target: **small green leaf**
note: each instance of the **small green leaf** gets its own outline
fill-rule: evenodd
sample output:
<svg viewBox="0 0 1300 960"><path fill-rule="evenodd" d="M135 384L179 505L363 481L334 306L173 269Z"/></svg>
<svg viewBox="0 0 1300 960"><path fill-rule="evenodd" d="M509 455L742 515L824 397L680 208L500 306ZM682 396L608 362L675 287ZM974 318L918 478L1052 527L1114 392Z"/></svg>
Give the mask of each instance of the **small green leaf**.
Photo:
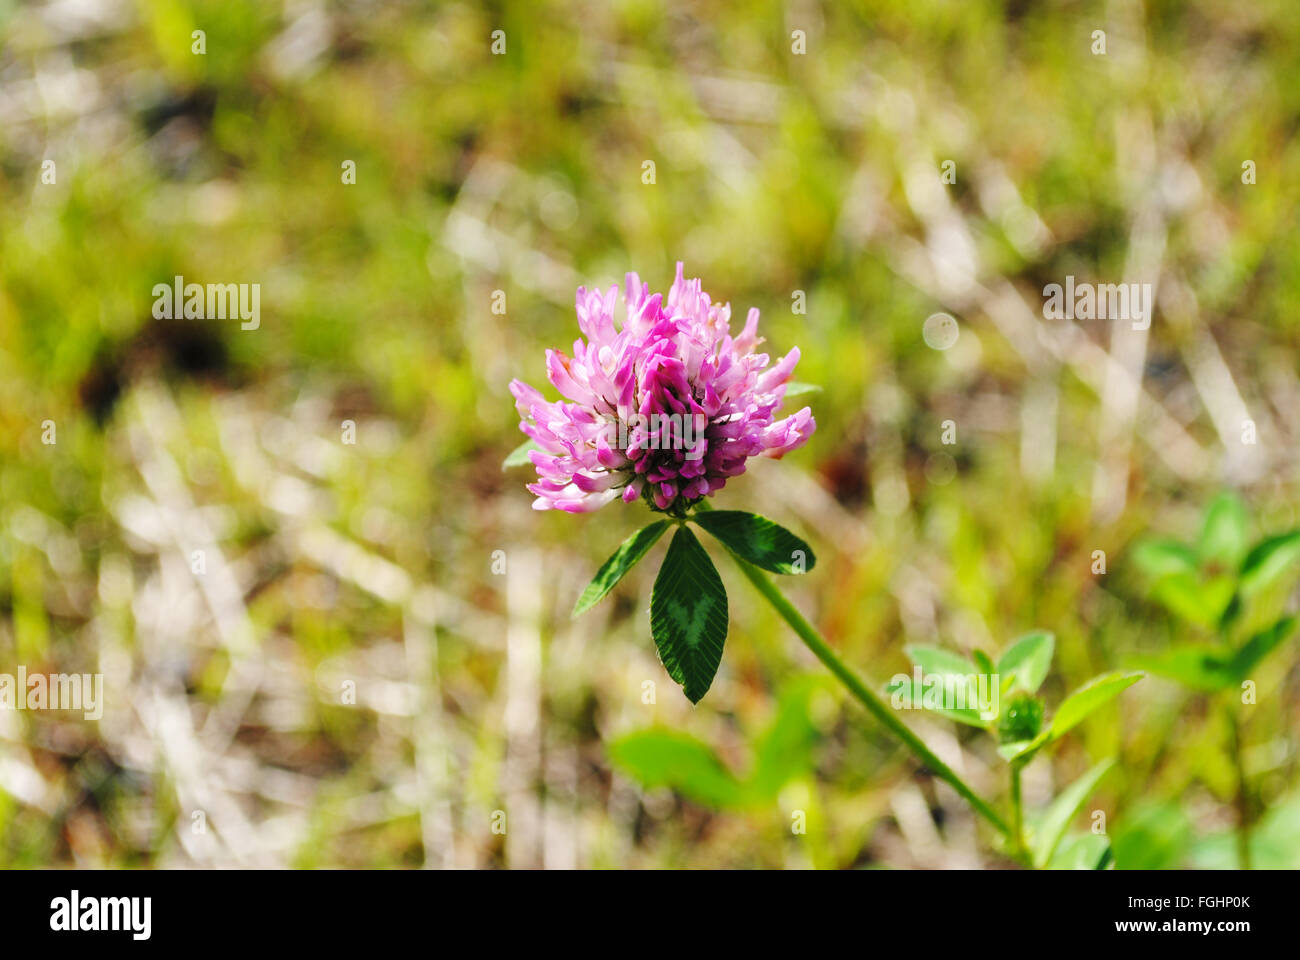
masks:
<svg viewBox="0 0 1300 960"><path fill-rule="evenodd" d="M1294 792L1275 799L1253 827L1250 842L1252 862L1255 869L1270 870L1300 870L1300 793ZM1194 869L1214 869L1218 870L1240 868L1237 849L1238 839L1234 829L1197 838L1192 847L1188 866Z"/></svg>
<svg viewBox="0 0 1300 960"><path fill-rule="evenodd" d="M1195 575L1199 568L1199 561L1195 551L1181 543L1172 540L1148 539L1139 542L1132 551L1131 558L1139 570L1149 579L1158 580L1168 575L1175 574Z"/></svg>
<svg viewBox="0 0 1300 960"><path fill-rule="evenodd" d="M920 667L923 675L922 684L918 690L914 679L910 677L906 683L891 683L887 689L892 694L897 693L905 702L940 714L956 721L986 729L996 717L993 707L997 700L990 690L988 696L990 701L988 716L980 713L978 674L976 665L958 653L943 648L925 645L908 645L903 650L915 665ZM932 686L927 700L927 686L935 676L945 678L942 688Z"/></svg>
<svg viewBox="0 0 1300 960"><path fill-rule="evenodd" d="M988 682L991 702L989 710L985 716L988 726L992 726L998 719L1002 696L1006 693L1006 689L993 685L993 679L996 673L995 664L983 650L976 648L972 654L977 669L976 678L982 675L990 678Z"/></svg>
<svg viewBox="0 0 1300 960"><path fill-rule="evenodd" d="M1239 648L1228 665L1231 683L1239 683L1248 678L1252 670L1270 653L1290 636L1297 624L1296 618L1288 615L1264 630L1254 635Z"/></svg>
<svg viewBox="0 0 1300 960"><path fill-rule="evenodd" d="M913 644L904 647L904 652L916 665L921 667L923 674L935 674L949 676L972 676L975 672L974 664L957 653L943 648L925 645Z"/></svg>
<svg viewBox="0 0 1300 960"><path fill-rule="evenodd" d="M1300 557L1300 529L1266 538L1251 549L1242 563L1239 575L1242 589L1246 594L1254 594L1275 583Z"/></svg>
<svg viewBox="0 0 1300 960"><path fill-rule="evenodd" d="M930 696L927 702L925 681L918 690L914 678L893 679L886 687L886 691L898 708L925 709L955 721L984 729L988 727L988 721L981 716L975 691L960 675L930 673L928 677L940 679L931 681ZM958 707L958 685L965 691L959 695L965 698L964 702L973 706Z"/></svg>
<svg viewBox="0 0 1300 960"><path fill-rule="evenodd" d="M626 540L619 547L605 562L583 592L575 605L572 616L576 618L597 604L648 551L668 527L670 521L662 520L648 525Z"/></svg>
<svg viewBox="0 0 1300 960"><path fill-rule="evenodd" d="M1098 783L1114 764L1112 757L1098 763L1058 795L1045 812L1035 831L1032 843L1032 854L1035 867L1042 869L1050 862L1070 822L1087 798L1095 789Z"/></svg>
<svg viewBox="0 0 1300 960"><path fill-rule="evenodd" d="M1044 680L1050 667L1054 651L1054 635L1045 631L1035 631L1018 638L1001 656L997 665L997 672L1002 676L1015 675L1015 685L1030 693L1035 692Z"/></svg>
<svg viewBox="0 0 1300 960"><path fill-rule="evenodd" d="M624 736L609 746L609 757L614 765L645 788L670 787L689 799L712 807L735 807L744 805L748 798L743 787L723 764L711 747L690 735L664 729L648 729Z"/></svg>
<svg viewBox="0 0 1300 960"><path fill-rule="evenodd" d="M1057 739L1074 727L1094 711L1143 677L1141 672L1103 674L1069 696L1061 705L1052 721L1050 735L1052 739Z"/></svg>
<svg viewBox="0 0 1300 960"><path fill-rule="evenodd" d="M1234 493L1225 491L1215 498L1208 507L1203 529L1198 547L1198 552L1202 566L1218 566L1224 569L1236 569L1247 549L1248 526L1249 522L1245 506Z"/></svg>
<svg viewBox="0 0 1300 960"><path fill-rule="evenodd" d="M1182 868L1195 833L1192 823L1180 804L1175 802L1146 800L1137 803L1112 829L1113 850L1117 869L1128 870L1167 870Z"/></svg>
<svg viewBox="0 0 1300 960"><path fill-rule="evenodd" d="M784 686L779 699L775 717L755 745L756 756L753 774L747 785L755 797L771 802L775 801L782 788L791 780L808 772L812 766L812 750L817 738L817 731L810 718L810 705L814 692L825 686L820 677L802 677Z"/></svg>
<svg viewBox="0 0 1300 960"><path fill-rule="evenodd" d="M1286 617L1249 638L1239 649L1229 655L1223 649L1203 646L1178 646L1159 654L1140 656L1131 659L1132 665L1155 674L1173 679L1193 689L1208 692L1214 692L1239 683L1270 653L1290 636L1297 624L1296 617Z"/></svg>
<svg viewBox="0 0 1300 960"><path fill-rule="evenodd" d="M822 386L805 382L791 381L786 383L786 389L784 395L784 399L788 399L799 396L822 391Z"/></svg>
<svg viewBox="0 0 1300 960"><path fill-rule="evenodd" d="M1110 841L1105 835L1100 835L1089 832L1081 832L1068 835L1064 838L1046 867L1052 870L1098 870L1107 869L1113 862Z"/></svg>
<svg viewBox="0 0 1300 960"><path fill-rule="evenodd" d="M531 465L529 452L542 449L536 442L530 438L519 445L507 456L502 465L502 470L508 470L518 466Z"/></svg>
<svg viewBox="0 0 1300 960"><path fill-rule="evenodd" d="M776 523L764 517L743 511L710 511L696 513L693 519L741 558L765 570L780 574L800 574L812 569L815 564L815 556L807 543Z"/></svg>
<svg viewBox="0 0 1300 960"><path fill-rule="evenodd" d="M1235 584L1232 578L1220 575L1203 582L1194 575L1175 574L1165 577L1157 582L1152 592L1152 597L1181 619L1211 629L1217 625L1231 602L1235 591Z"/></svg>
<svg viewBox="0 0 1300 960"><path fill-rule="evenodd" d="M721 660L728 622L727 598L721 579L703 547L687 526L681 526L672 540L653 587L650 612L651 630L661 660L670 676L683 687L686 697L697 704L710 687Z"/></svg>
<svg viewBox="0 0 1300 960"><path fill-rule="evenodd" d="M1051 729L1043 729L1034 739L1003 744L998 747L999 754L1005 759L1015 764L1023 765L1028 763L1036 752L1048 741L1051 735Z"/></svg>
<svg viewBox="0 0 1300 960"><path fill-rule="evenodd" d="M1220 690L1233 682L1228 663L1221 650L1202 646L1185 645L1168 649L1158 654L1138 656L1130 659L1133 666L1160 676L1175 680L1193 689L1208 692Z"/></svg>
<svg viewBox="0 0 1300 960"><path fill-rule="evenodd" d="M1224 610L1219 618L1217 628L1220 635L1225 636L1230 632L1232 626L1240 617L1244 611L1244 606L1241 591L1234 591L1229 603Z"/></svg>

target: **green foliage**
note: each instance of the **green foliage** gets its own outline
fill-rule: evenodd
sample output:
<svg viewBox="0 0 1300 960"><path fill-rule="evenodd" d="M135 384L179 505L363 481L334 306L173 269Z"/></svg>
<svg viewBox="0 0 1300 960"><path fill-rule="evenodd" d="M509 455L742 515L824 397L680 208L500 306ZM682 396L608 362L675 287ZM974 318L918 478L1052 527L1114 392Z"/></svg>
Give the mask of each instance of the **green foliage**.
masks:
<svg viewBox="0 0 1300 960"><path fill-rule="evenodd" d="M1162 870L1188 867L1213 870L1238 868L1237 838L1233 830L1216 830L1206 833L1199 832L1183 808L1171 799L1138 804L1113 826L1113 844L1117 869ZM1253 866L1259 869L1290 870L1300 869L1300 793L1293 792L1279 798L1262 817L1251 832L1250 845Z"/></svg>
<svg viewBox="0 0 1300 960"><path fill-rule="evenodd" d="M771 806L787 783L810 774L818 733L810 718L811 696L826 685L821 677L803 677L787 683L781 693L772 722L748 744L753 758L748 776L740 777L731 772L712 748L693 737L669 729L653 728L630 733L612 742L608 749L612 763L645 788L670 787L691 800L724 809L745 809Z"/></svg>
<svg viewBox="0 0 1300 960"><path fill-rule="evenodd" d="M727 596L722 581L702 545L684 523L680 524L657 576L651 600L651 631L664 667L694 704L706 694L720 663L728 622ZM804 541L769 519L743 511L712 511L705 503L689 518L720 540L732 553L758 567L778 573L803 573L815 564L815 555ZM577 601L573 613L575 617L594 606L640 560L672 521L662 520L649 525L623 543L605 563Z"/></svg>
<svg viewBox="0 0 1300 960"><path fill-rule="evenodd" d="M1297 623L1297 618L1293 616L1285 616L1270 627L1255 634L1238 648L1227 665L1227 670L1231 684L1237 684L1246 679L1260 662L1292 635Z"/></svg>
<svg viewBox="0 0 1300 960"><path fill-rule="evenodd" d="M1049 726L1032 739L1004 744L998 750L1006 759L1023 766L1043 747L1057 741L1095 711L1142 678L1141 672L1107 674L1098 676L1066 698L1055 713Z"/></svg>
<svg viewBox="0 0 1300 960"><path fill-rule="evenodd" d="M661 520L646 526L625 541L605 562L580 596L575 605L572 616L579 616L599 603L660 538L669 525L669 521Z"/></svg>
<svg viewBox="0 0 1300 960"><path fill-rule="evenodd" d="M1124 672L1099 676L1069 696L1060 706L1052 720L1050 733L1051 739L1058 739L1096 710L1142 678L1142 672Z"/></svg>
<svg viewBox="0 0 1300 960"><path fill-rule="evenodd" d="M696 513L693 517L694 521L743 559L762 569L779 574L801 574L811 570L815 563L815 556L806 542L767 518L743 511L710 510Z"/></svg>
<svg viewBox="0 0 1300 960"><path fill-rule="evenodd" d="M1238 685L1247 678L1257 665L1293 633L1297 623L1296 618L1287 616L1252 636L1236 650L1226 653L1220 649L1191 646L1179 646L1157 654L1135 657L1135 665L1156 674L1176 680L1196 690L1214 692Z"/></svg>
<svg viewBox="0 0 1300 960"><path fill-rule="evenodd" d="M688 734L669 729L660 728L635 732L613 742L608 748L611 762L647 788L668 786L697 802L724 808L744 805L748 799L747 792L707 744Z"/></svg>
<svg viewBox="0 0 1300 960"><path fill-rule="evenodd" d="M1139 803L1112 826L1112 845L1117 869L1152 870L1173 869L1182 867L1193 837L1193 827L1179 804L1169 801Z"/></svg>
<svg viewBox="0 0 1300 960"><path fill-rule="evenodd" d="M1135 545L1131 556L1134 563L1143 574L1155 582L1168 575L1183 575L1194 576L1199 570L1199 561L1196 551L1181 543L1164 539L1146 539Z"/></svg>
<svg viewBox="0 0 1300 960"><path fill-rule="evenodd" d="M522 466L531 466L530 452L542 449L535 441L530 438L513 449L503 462L502 469L507 470Z"/></svg>
<svg viewBox="0 0 1300 960"><path fill-rule="evenodd" d="M1243 561L1240 570L1240 583L1242 592L1250 597L1271 587L1291 570L1300 558L1300 531L1291 531L1264 538L1252 548Z"/></svg>
<svg viewBox="0 0 1300 960"><path fill-rule="evenodd" d="M688 527L680 526L671 543L653 586L650 612L651 632L664 667L693 703L698 703L710 687L721 660L728 621L728 604L724 586L707 553Z"/></svg>
<svg viewBox="0 0 1300 960"><path fill-rule="evenodd" d="M978 702L979 667L955 652L933 646L909 645L904 650L924 674L919 690L915 678L895 678L885 688L902 705L927 709L959 722L997 732L1001 745L998 751L1008 760L1026 763L1039 748L1063 736L1095 710L1141 678L1141 672L1117 673L1099 676L1064 700L1047 729L1041 729L1045 711L1043 701L1029 693L1021 692L986 718L970 706L954 707L937 696L926 697L926 675L943 679L942 686L934 685L936 693L944 689L950 697L960 692L968 705ZM1002 682L1001 698L1014 690L1037 690L1049 671L1055 638L1047 631L1034 631L1016 640L999 658L997 670ZM985 654L975 654L986 666L990 661Z"/></svg>
<svg viewBox="0 0 1300 960"><path fill-rule="evenodd" d="M1214 499L1208 506L1198 548L1198 558L1203 569L1219 568L1229 570L1237 566L1246 552L1249 520L1245 506L1235 494L1224 492Z"/></svg>
<svg viewBox="0 0 1300 960"><path fill-rule="evenodd" d="M1154 654L1131 657L1133 665L1149 672L1175 680L1195 690L1210 692L1220 690L1232 683L1227 661L1218 649L1199 646L1183 645Z"/></svg>
<svg viewBox="0 0 1300 960"><path fill-rule="evenodd" d="M1114 758L1107 758L1096 765L1058 794L1042 816L1034 832L1032 843L1032 856L1034 866L1040 869L1047 867L1052 860L1072 819L1103 778L1114 765Z"/></svg>
<svg viewBox="0 0 1300 960"><path fill-rule="evenodd" d="M988 722L978 709L972 706L948 706L947 702L956 703L957 687L963 688L966 704L976 702L973 684L957 676L942 677L944 693L936 704L934 695L927 701L925 683L918 685L913 678L891 680L885 691L902 706L909 709L925 709L957 722L987 730Z"/></svg>
<svg viewBox="0 0 1300 960"><path fill-rule="evenodd" d="M790 782L809 773L813 765L813 752L817 739L817 731L812 722L810 712L812 696L828 684L818 676L794 680L786 684L779 697L775 717L755 744L755 763L746 787L753 797L764 803L774 802L782 789Z"/></svg>
<svg viewBox="0 0 1300 960"><path fill-rule="evenodd" d="M909 645L903 650L915 664L921 668L923 678L919 686L913 677L892 680L886 687L886 692L902 706L912 709L926 709L958 722L986 729L991 719L982 716L978 708L979 687L973 664L956 653L942 648L924 645ZM927 698L926 677L940 678L942 682L938 686L931 682Z"/></svg>
<svg viewBox="0 0 1300 960"><path fill-rule="evenodd" d="M1116 764L1113 756L1103 760L1061 792L1038 819L1029 846L1025 845L1021 827L1020 770L1044 747L1058 740L1142 677L1142 673L1115 673L1101 675L1067 697L1044 729L1045 704L1034 693L1049 672L1055 639L1046 631L1034 631L1014 641L998 660L997 674L1002 678L997 690L1011 699L991 715L984 716L951 697L958 692L966 700L975 699L977 682L994 664L983 651L975 651L976 664L951 651L934 646L910 645L904 649L922 675L896 678L886 687L897 706L920 707L962 723L996 732L1000 744L998 751L1010 764L1014 820L1007 838L1011 855L1036 868L1101 869L1113 864L1107 839L1085 833L1065 839L1070 822L1103 777Z"/></svg>
<svg viewBox="0 0 1300 960"><path fill-rule="evenodd" d="M1050 869L1077 870L1097 870L1114 868L1114 860L1111 845L1106 836L1085 832L1068 835L1062 841L1046 866Z"/></svg>
<svg viewBox="0 0 1300 960"><path fill-rule="evenodd" d="M1215 692L1243 682L1267 655L1288 639L1295 625L1292 617L1285 616L1248 634L1238 645L1232 641L1239 625L1256 621L1246 609L1284 581L1288 574L1295 575L1300 557L1300 530L1267 536L1250 546L1248 513L1239 498L1228 492L1216 497L1207 508L1196 549L1165 539L1147 539L1134 546L1133 561L1150 583L1150 596L1181 620L1214 633L1217 644L1180 643L1162 651L1132 656L1132 665L1175 680L1197 691Z"/></svg>
<svg viewBox="0 0 1300 960"><path fill-rule="evenodd" d="M1293 792L1278 799L1260 819L1250 833L1250 846L1252 867L1264 870L1300 870L1300 793ZM1193 841L1189 851L1189 865L1195 869L1216 870L1239 868L1240 864L1237 852L1237 837L1230 831L1219 831Z"/></svg>
<svg viewBox="0 0 1300 960"><path fill-rule="evenodd" d="M1221 622L1233 599L1235 585L1231 577L1223 576L1204 577L1186 574L1173 574L1161 578L1152 589L1152 597L1179 618L1211 631Z"/></svg>
<svg viewBox="0 0 1300 960"><path fill-rule="evenodd" d="M944 676L952 676L965 678L971 676L974 672L972 663L957 653L937 647L916 644L905 646L904 651L913 662L922 669L923 673Z"/></svg>
<svg viewBox="0 0 1300 960"><path fill-rule="evenodd" d="M820 385L797 381L788 381L783 397L787 400L814 393L819 393L823 390Z"/></svg>
<svg viewBox="0 0 1300 960"><path fill-rule="evenodd" d="M1032 693L1037 690L1045 678L1050 667L1055 647L1055 638L1050 632L1036 631L1017 639L1001 656L997 664L997 673L1004 679L1014 676L1014 687Z"/></svg>

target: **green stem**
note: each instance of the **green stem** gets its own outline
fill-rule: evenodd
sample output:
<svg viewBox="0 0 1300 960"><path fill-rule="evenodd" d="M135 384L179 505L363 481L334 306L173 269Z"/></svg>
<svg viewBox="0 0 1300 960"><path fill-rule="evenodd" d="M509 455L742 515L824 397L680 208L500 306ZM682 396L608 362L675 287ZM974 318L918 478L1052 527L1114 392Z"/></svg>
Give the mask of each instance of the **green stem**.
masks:
<svg viewBox="0 0 1300 960"><path fill-rule="evenodd" d="M1252 870L1251 840L1251 805L1242 753L1242 733L1237 710L1231 700L1225 700L1225 711L1230 737L1230 749L1236 776L1236 788L1235 803L1238 820L1236 835L1239 869Z"/></svg>
<svg viewBox="0 0 1300 960"><path fill-rule="evenodd" d="M1024 840L1021 777L1022 765L1013 762L1010 766L1012 815L1011 840L1017 855L1023 857L1027 854Z"/></svg>
<svg viewBox="0 0 1300 960"><path fill-rule="evenodd" d="M1237 816L1236 842L1238 857L1238 869L1252 870L1251 839L1251 804L1242 749L1243 732L1239 708L1230 696L1221 700L1229 738L1229 750L1236 779L1234 800ZM1219 633L1220 643L1231 650L1232 645L1230 633L1221 627Z"/></svg>
<svg viewBox="0 0 1300 960"><path fill-rule="evenodd" d="M856 674L838 657L818 631L807 621L768 577L758 568L733 553L733 557L742 572L822 663L839 679L876 720L903 742L923 763L968 801L975 810L1005 836L1010 834L1007 825L988 803L975 793L960 776L934 754Z"/></svg>

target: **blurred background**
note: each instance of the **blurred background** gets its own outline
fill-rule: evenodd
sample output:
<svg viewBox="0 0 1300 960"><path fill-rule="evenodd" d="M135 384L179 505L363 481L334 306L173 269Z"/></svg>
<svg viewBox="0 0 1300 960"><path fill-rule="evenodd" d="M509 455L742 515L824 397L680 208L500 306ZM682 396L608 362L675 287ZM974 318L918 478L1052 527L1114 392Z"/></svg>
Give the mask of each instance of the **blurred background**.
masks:
<svg viewBox="0 0 1300 960"><path fill-rule="evenodd" d="M1034 626L1057 633L1049 705L1095 674L1178 640L1185 629L1152 603L1126 556L1141 535L1195 539L1206 502L1225 486L1242 492L1258 536L1300 523L1300 232L1300 20L1289 2L618 2L442 3L213 0L0 2L0 671L103 673L104 716L0 710L0 866L1004 867L985 826L850 703L733 569L719 563L732 603L726 655L711 693L694 709L657 663L645 611L661 547L595 611L571 621L572 602L603 559L649 516L641 504L578 517L531 511L527 471L500 467L521 439L507 381L544 385L544 348L572 345L576 286L610 286L629 270L666 292L677 260L738 313L756 306L773 355L798 345L819 429L807 447L729 484L718 505L762 511L807 538L820 557L815 572L784 587L848 662L877 685L908 667L905 643L995 651ZM1119 867L1233 866L1234 772L1223 725L1206 697L1151 676L1025 771L1031 810L1106 755L1119 761L1086 809L1103 811ZM1296 641L1257 670L1258 702L1244 714L1242 761L1257 793L1256 865L1300 866ZM1153 283L1158 306L1149 332L1124 322L1043 320L1043 286L1078 281ZM154 284L259 283L261 321L153 318ZM998 805L1007 792L993 742L919 712L906 720ZM619 744L648 730L662 744L663 769L620 763ZM959 336L943 350L925 342L926 317L954 316Z"/></svg>

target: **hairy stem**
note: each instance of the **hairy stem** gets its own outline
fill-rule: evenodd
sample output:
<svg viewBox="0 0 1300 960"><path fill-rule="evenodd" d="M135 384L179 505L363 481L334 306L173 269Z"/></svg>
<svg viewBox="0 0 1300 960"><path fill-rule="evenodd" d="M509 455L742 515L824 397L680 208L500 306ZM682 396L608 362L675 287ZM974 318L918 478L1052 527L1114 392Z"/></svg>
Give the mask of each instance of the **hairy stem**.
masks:
<svg viewBox="0 0 1300 960"><path fill-rule="evenodd" d="M841 682L877 721L903 742L920 761L961 795L976 811L1005 836L1009 836L1009 828L1001 817L954 771L934 754L914 732L904 724L879 696L872 691L835 653L824 638L798 611L764 572L732 552L733 558L743 573L813 653Z"/></svg>

